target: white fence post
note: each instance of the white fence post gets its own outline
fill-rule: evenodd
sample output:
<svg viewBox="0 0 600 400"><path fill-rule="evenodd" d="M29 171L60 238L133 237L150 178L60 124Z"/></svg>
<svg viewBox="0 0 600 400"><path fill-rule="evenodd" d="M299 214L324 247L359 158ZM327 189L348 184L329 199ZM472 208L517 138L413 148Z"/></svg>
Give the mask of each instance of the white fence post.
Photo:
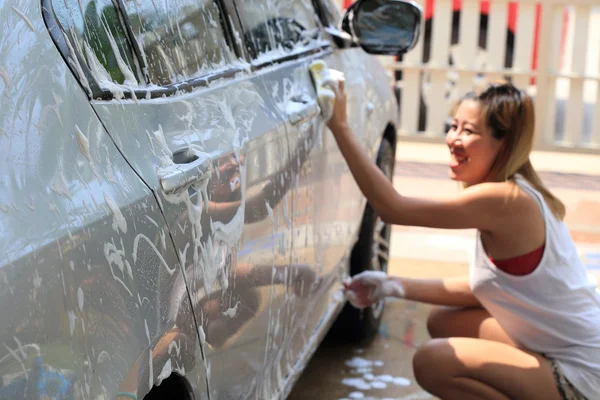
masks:
<svg viewBox="0 0 600 400"><path fill-rule="evenodd" d="M497 0L490 3L490 10L488 18L487 41L487 76L489 80L500 80L503 76L497 71L502 71L505 67L505 58L507 34L508 3L504 0Z"/></svg>
<svg viewBox="0 0 600 400"><path fill-rule="evenodd" d="M538 61L536 79L536 99L535 103L536 123L536 147L544 147L552 141L554 132L556 87L556 76L558 72L559 58L560 53L556 47L552 45L556 39L560 44L560 35L562 27L562 7L557 7L553 4L549 2L542 5L542 13L540 23L540 37L550 38L550 40L541 40L538 51Z"/></svg>
<svg viewBox="0 0 600 400"><path fill-rule="evenodd" d="M443 140L443 129L448 109L447 95L449 78L454 77L459 96L472 87L475 76L482 75L489 81L508 76L520 88L526 90L535 96L536 124L536 148L576 152L600 153L600 87L596 89L596 96L592 99L591 83L600 86L600 56L592 71L586 70L592 55L600 51L600 39L589 40L590 33L600 38L600 13L598 0L520 0L515 16L509 0L489 0L485 67L478 66L479 24L480 0L462 0L458 45L451 49L453 0L435 0L430 46L431 52L428 64L422 64L422 45L405 56L403 62L391 64L391 70L403 70L400 135L417 140ZM505 68L507 33L509 15L516 23L512 68ZM422 95L426 99L427 115L424 136L418 132L419 102ZM565 36L564 19L566 8L575 9L575 18L571 19L569 29L574 34ZM565 71L561 71L559 66L563 56L563 44L565 40L571 41L566 59L571 61ZM565 125L564 140L559 140L560 132L556 130L557 126ZM565 99L564 80L570 85L569 96ZM540 11L536 45L536 30L538 7ZM448 65L448 58L451 52L455 65ZM532 65L535 49L537 53L535 71ZM420 82L423 76L429 77L427 86ZM531 86L534 77L536 86ZM426 39L422 34L421 43Z"/></svg>
<svg viewBox="0 0 600 400"><path fill-rule="evenodd" d="M420 34L421 39L412 51L404 55L403 64L407 66L403 71L402 88L400 101L401 105L400 114L400 128L403 135L414 133L418 131L419 110L421 91L421 81L422 73L420 68L422 61L423 46L424 24L422 24ZM422 7L425 6L419 1Z"/></svg>

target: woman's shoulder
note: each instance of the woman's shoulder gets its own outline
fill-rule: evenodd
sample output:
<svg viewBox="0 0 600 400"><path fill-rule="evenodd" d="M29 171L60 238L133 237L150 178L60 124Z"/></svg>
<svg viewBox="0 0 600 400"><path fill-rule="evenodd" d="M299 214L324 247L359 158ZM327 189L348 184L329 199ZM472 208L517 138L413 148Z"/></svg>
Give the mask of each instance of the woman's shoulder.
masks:
<svg viewBox="0 0 600 400"><path fill-rule="evenodd" d="M517 193L519 190L519 186L515 182L511 181L506 181L504 182L485 182L474 185L469 187L465 189L465 193L469 193L473 195L478 196L492 198L503 198L509 195Z"/></svg>
<svg viewBox="0 0 600 400"><path fill-rule="evenodd" d="M501 205L505 210L507 207L512 209L517 208L529 211L538 207L536 200L514 180L501 182L486 182L471 186L465 189L465 193L469 192L469 196L474 196L497 206Z"/></svg>

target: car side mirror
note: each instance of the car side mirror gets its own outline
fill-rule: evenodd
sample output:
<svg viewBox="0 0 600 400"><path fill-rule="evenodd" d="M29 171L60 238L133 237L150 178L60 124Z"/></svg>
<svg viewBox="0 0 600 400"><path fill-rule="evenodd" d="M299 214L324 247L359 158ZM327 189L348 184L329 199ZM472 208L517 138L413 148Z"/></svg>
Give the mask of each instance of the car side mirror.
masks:
<svg viewBox="0 0 600 400"><path fill-rule="evenodd" d="M422 11L419 5L409 0L359 0L348 8L342 22L342 29L347 33L367 52L371 54L397 56L405 53L412 49L418 42L422 15Z"/></svg>

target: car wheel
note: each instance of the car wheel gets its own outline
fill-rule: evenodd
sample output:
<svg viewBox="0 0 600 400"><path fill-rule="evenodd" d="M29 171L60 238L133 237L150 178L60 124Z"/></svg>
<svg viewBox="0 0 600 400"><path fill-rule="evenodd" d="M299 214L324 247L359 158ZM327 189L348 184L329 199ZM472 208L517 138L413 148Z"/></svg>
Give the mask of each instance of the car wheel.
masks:
<svg viewBox="0 0 600 400"><path fill-rule="evenodd" d="M391 226L384 223L369 204L367 204L361 226L358 240L353 249L350 261L350 274L353 276L367 270L387 272L389 256L389 244L391 232ZM361 310L354 308L350 303L346 304L330 333L338 339L343 339L353 341L371 341L378 332L386 300L382 301L368 308ZM395 151L392 145L388 140L384 139L379 149L377 164L391 182L394 173L395 157Z"/></svg>

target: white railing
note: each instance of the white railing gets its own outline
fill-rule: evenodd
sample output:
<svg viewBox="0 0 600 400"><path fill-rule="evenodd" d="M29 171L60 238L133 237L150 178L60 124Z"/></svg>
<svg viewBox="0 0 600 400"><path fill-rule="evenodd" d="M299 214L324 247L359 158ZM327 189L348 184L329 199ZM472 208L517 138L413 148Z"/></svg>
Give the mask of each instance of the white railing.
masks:
<svg viewBox="0 0 600 400"><path fill-rule="evenodd" d="M508 50L512 53L512 64L505 59L507 48L507 22L511 12L507 0L492 0L489 4L487 27L480 39L480 0L462 0L460 22L453 25L453 0L435 0L435 7L430 37L425 36L425 22L419 44L399 62L391 58L382 58L392 77L399 70L403 76L395 83L400 89L400 133L405 139L439 141L443 139L449 109L453 100L483 80L509 78L519 87L526 90L535 98L537 149L595 153L600 154L600 35L600 10L594 6L600 5L599 0L563 0L519 1L515 24L514 43L510 41ZM424 47L429 38L430 56L428 60L424 59ZM458 36L458 43L452 44L453 29ZM485 51L479 47L481 40L487 44ZM534 69L531 61L535 58L538 66ZM539 34L536 46L536 26ZM424 0L418 0L425 9ZM452 64L448 63L451 54Z"/></svg>

